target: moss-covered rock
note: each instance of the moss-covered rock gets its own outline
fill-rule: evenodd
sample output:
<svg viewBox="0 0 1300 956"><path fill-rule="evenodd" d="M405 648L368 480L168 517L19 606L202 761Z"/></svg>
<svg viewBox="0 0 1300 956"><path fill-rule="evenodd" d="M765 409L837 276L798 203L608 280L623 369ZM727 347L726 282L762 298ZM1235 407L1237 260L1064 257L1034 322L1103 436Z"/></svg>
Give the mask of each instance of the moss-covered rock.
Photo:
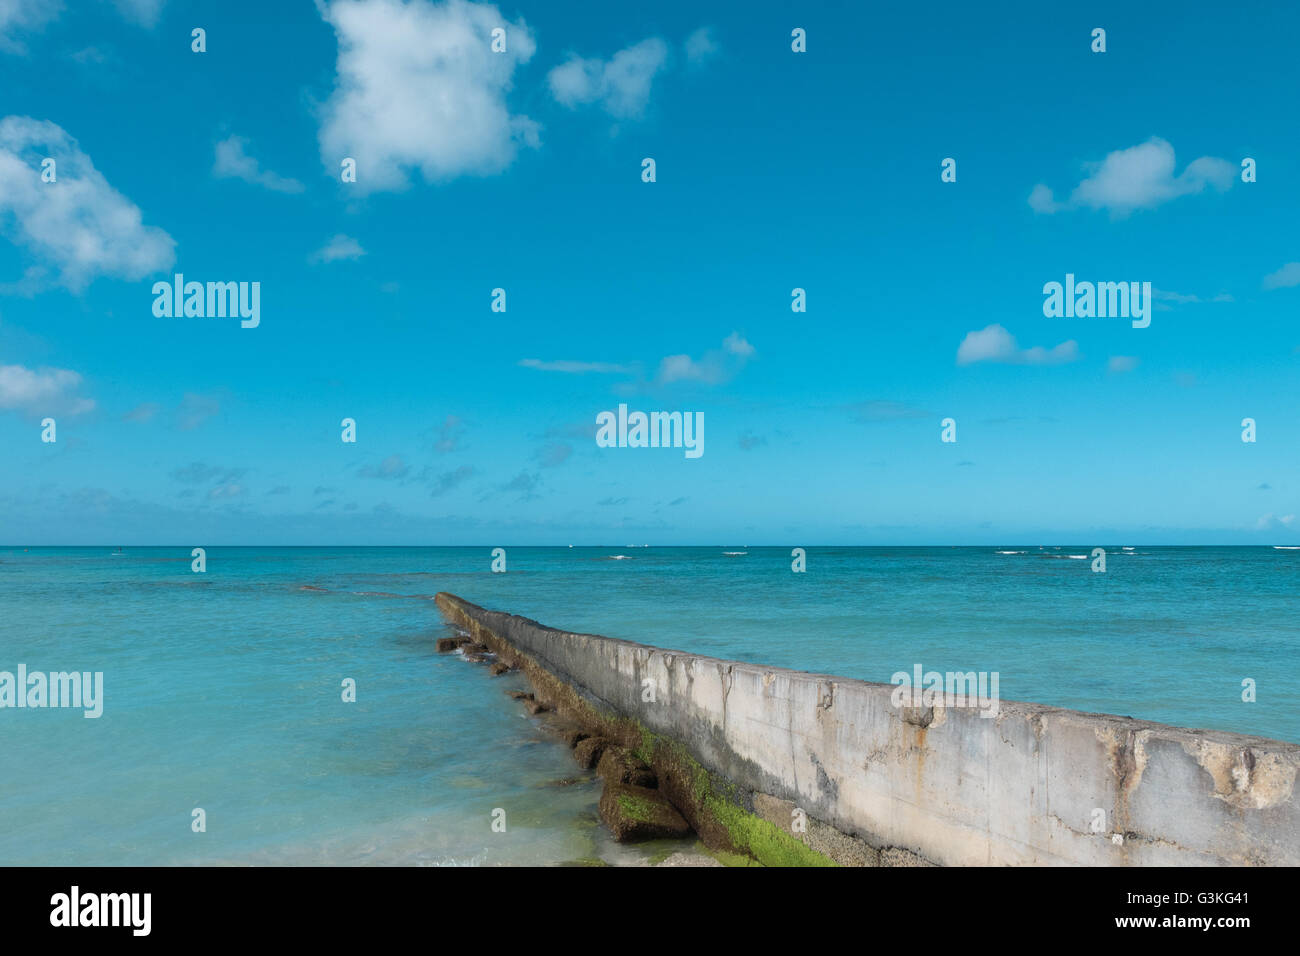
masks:
<svg viewBox="0 0 1300 956"><path fill-rule="evenodd" d="M631 842L662 838L687 836L691 831L690 825L670 802L657 790L625 784L607 782L599 804L601 816L618 842Z"/></svg>
<svg viewBox="0 0 1300 956"><path fill-rule="evenodd" d="M590 769L596 766L601 758L608 742L604 737L594 736L579 741L574 748L574 755L579 765L586 769Z"/></svg>
<svg viewBox="0 0 1300 956"><path fill-rule="evenodd" d="M658 778L652 769L629 749L618 745L607 746L596 767L597 773L609 783L623 783L646 788L656 788Z"/></svg>

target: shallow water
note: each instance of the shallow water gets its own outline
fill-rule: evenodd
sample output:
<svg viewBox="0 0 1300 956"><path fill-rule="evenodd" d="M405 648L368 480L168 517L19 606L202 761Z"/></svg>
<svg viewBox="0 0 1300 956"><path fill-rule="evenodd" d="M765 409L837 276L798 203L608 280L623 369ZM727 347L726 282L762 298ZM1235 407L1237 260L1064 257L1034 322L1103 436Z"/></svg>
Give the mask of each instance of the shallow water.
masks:
<svg viewBox="0 0 1300 956"><path fill-rule="evenodd" d="M1300 551L1265 548L1107 548L1107 573L1092 573L1088 547L808 549L808 572L792 574L790 549L725 544L714 548L507 548L508 573L490 573L490 549L210 548L204 575L191 572L189 548L0 549L0 669L103 671L104 716L87 720L74 710L0 709L0 864L298 863L479 865L584 861L645 862L690 842L639 848L614 846L597 820L598 783L504 691L523 685L518 675L490 679L485 667L433 652L433 640L447 630L430 598L440 589L554 625L719 656L879 681L919 663L927 670L997 671L1001 697L1300 741ZM1257 681L1258 702L1241 702L1244 678ZM357 702L341 701L343 679L356 680ZM206 833L191 830L193 809L206 811ZM491 829L497 809L505 811L505 833Z"/></svg>

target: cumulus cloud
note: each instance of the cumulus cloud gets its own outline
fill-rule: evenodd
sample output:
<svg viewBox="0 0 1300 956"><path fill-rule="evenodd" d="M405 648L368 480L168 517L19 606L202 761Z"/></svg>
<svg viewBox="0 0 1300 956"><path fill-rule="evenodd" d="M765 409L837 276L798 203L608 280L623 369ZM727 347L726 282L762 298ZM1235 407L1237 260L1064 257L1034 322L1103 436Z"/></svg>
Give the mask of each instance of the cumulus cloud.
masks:
<svg viewBox="0 0 1300 956"><path fill-rule="evenodd" d="M1300 285L1300 262L1288 262L1276 271L1266 276L1263 281L1263 287L1270 290L1279 288L1292 287Z"/></svg>
<svg viewBox="0 0 1300 956"><path fill-rule="evenodd" d="M1069 340L1049 349L1039 346L1023 349L1019 348L1014 337L1000 324L992 324L981 330L968 332L960 345L957 354L957 365L967 365L983 362L1029 365L1054 365L1072 362L1080 357L1077 341Z"/></svg>
<svg viewBox="0 0 1300 956"><path fill-rule="evenodd" d="M65 369L51 368L30 369L21 365L0 365L0 410L13 410L32 415L80 414L92 410L95 402L75 395L82 383L82 376L77 372Z"/></svg>
<svg viewBox="0 0 1300 956"><path fill-rule="evenodd" d="M1208 185L1219 191L1227 191L1235 181L1238 167L1228 160L1206 156L1194 160L1175 176L1175 153L1171 144L1160 138L1154 137L1143 144L1109 153L1103 161L1084 165L1089 175L1075 187L1067 201L1058 202L1050 188L1042 184L1036 185L1029 196L1029 204L1037 213L1046 214L1078 208L1107 209L1115 216L1124 216L1135 210L1150 208L1179 197L1203 192Z"/></svg>
<svg viewBox="0 0 1300 956"><path fill-rule="evenodd" d="M519 144L537 146L539 126L526 116L511 114L506 99L516 66L528 61L536 50L533 36L523 21L507 22L494 5L455 0L435 4L426 0L337 0L320 6L324 19L334 28L338 41L335 90L323 109L319 140L322 159L331 176L337 176L344 157L356 159L358 191L405 189L417 169L426 182L441 182L463 175L488 175L500 172L514 160ZM491 51L491 31L498 27L506 29L507 52Z"/></svg>
<svg viewBox="0 0 1300 956"><path fill-rule="evenodd" d="M170 267L174 261L174 240L162 229L143 225L141 210L111 186L78 145L58 124L11 115L0 121L0 220L12 241L27 248L37 260L58 270L63 284L78 291L99 275L135 280ZM56 161L57 182L42 182L41 161L48 156Z"/></svg>
<svg viewBox="0 0 1300 956"><path fill-rule="evenodd" d="M310 261L317 263L327 263L342 260L355 260L367 254L356 239L340 233L332 237L323 247L311 255Z"/></svg>
<svg viewBox="0 0 1300 956"><path fill-rule="evenodd" d="M303 192L304 185L295 179L283 177L269 170L262 169L258 161L247 153L247 140L234 134L216 144L213 174L219 178L234 178L275 191L289 193Z"/></svg>
<svg viewBox="0 0 1300 956"><path fill-rule="evenodd" d="M617 52L608 60L571 55L568 60L550 71L548 81L552 95L560 104L570 108L598 103L611 116L622 119L640 116L647 106L654 78L667 64L668 46L662 39L652 37Z"/></svg>
<svg viewBox="0 0 1300 956"><path fill-rule="evenodd" d="M667 356L660 361L657 380L661 385L684 381L712 385L728 381L756 354L753 346L736 332L732 332L723 342L721 349L708 351L698 360L684 354Z"/></svg>

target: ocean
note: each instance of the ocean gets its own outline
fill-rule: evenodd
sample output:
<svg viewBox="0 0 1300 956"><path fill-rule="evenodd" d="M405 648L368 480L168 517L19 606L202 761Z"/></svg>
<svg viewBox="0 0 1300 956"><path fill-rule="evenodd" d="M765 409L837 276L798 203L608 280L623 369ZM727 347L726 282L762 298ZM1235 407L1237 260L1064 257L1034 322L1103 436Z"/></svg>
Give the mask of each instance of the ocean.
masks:
<svg viewBox="0 0 1300 956"><path fill-rule="evenodd" d="M506 548L507 572L491 572L491 548L207 548L205 573L192 572L190 548L0 548L0 670L103 672L103 715L93 720L72 709L0 709L0 865L374 864L437 865L651 863L692 841L620 847L609 839L596 814L600 786L505 692L525 687L517 673L496 678L455 654L435 654L434 640L449 633L431 599L440 590L558 627L722 657L882 682L911 669L998 672L1000 697L1300 742L1300 550L1265 547L1147 547L1105 546L1107 572L1092 572L1091 545L900 548L807 547L807 571L793 574L791 549L726 545L711 547ZM345 679L355 680L356 702L342 701ZM1246 680L1254 681L1256 701L1242 701ZM203 810L204 832L194 832L194 810Z"/></svg>

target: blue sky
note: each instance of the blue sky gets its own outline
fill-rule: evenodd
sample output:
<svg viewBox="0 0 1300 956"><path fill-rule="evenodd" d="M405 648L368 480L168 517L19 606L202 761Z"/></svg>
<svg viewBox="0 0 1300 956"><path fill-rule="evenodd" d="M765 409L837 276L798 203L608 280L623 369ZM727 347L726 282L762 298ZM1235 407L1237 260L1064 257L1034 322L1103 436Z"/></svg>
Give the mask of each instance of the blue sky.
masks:
<svg viewBox="0 0 1300 956"><path fill-rule="evenodd" d="M52 4L0 0L0 541L13 544L1298 543L1300 411L1294 396L1300 361L1300 134L1294 120L1296 9L1175 4L958 5L710 4L242 3L131 0ZM1150 281L1157 301L1148 329L1117 319L1044 317L1042 285L1070 274L1089 281ZM618 407L703 412L706 452L596 447L594 416ZM260 282L260 321L154 316L152 285L179 272L189 280ZM357 182L340 182L341 158L357 159ZM957 420L957 443L940 442L941 419ZM356 444L340 441L342 418L357 420ZM807 312L791 312L791 289L806 289ZM957 182L940 181L943 158L957 160ZM44 417L56 418L57 442L40 441ZM56 159L57 181L41 182L42 158ZM506 289L507 312L491 312L492 289ZM506 53L490 50L493 27L506 29ZM1257 161L1257 182L1240 181L1243 158ZM1257 420L1258 441L1240 441L1245 417ZM1106 53L1091 52L1093 28L1106 29ZM206 53L191 51L192 28L206 30ZM656 159L656 182L642 182L642 158ZM806 30L807 52L791 51L793 28Z"/></svg>

